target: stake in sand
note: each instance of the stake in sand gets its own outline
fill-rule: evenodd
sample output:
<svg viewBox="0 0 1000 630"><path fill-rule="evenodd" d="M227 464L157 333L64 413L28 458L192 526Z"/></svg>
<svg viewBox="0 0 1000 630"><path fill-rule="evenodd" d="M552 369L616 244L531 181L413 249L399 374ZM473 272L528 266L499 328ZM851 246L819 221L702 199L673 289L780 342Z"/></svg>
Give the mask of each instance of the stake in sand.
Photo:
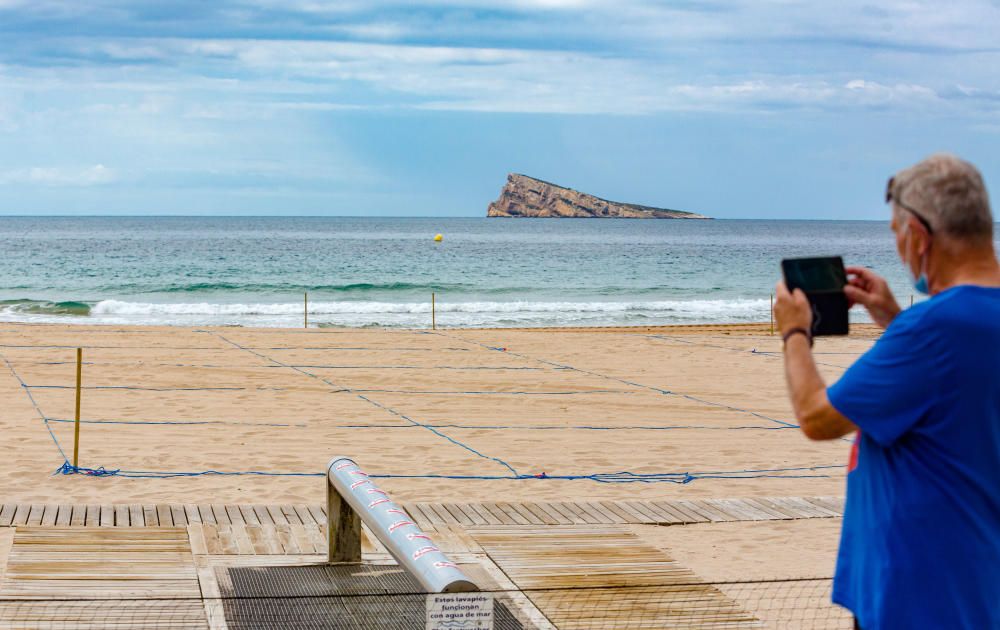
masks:
<svg viewBox="0 0 1000 630"><path fill-rule="evenodd" d="M79 465L79 450L80 428L81 395L82 375L82 348L77 348L76 379L75 419L74 438L73 465L76 469Z"/></svg>
<svg viewBox="0 0 1000 630"><path fill-rule="evenodd" d="M304 328L308 328L308 294L306 291L304 294Z"/></svg>
<svg viewBox="0 0 1000 630"><path fill-rule="evenodd" d="M774 301L774 296L772 292L770 295L770 311L769 309L770 317L770 334L773 335L774 333L774 315L773 311Z"/></svg>
<svg viewBox="0 0 1000 630"><path fill-rule="evenodd" d="M432 330L436 330L436 297L434 292L432 292Z"/></svg>

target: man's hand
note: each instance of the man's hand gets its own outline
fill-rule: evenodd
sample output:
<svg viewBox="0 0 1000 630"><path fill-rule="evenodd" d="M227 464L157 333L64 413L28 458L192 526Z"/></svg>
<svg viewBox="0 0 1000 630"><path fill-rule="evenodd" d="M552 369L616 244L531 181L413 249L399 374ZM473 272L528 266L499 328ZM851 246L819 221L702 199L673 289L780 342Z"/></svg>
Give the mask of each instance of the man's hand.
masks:
<svg viewBox="0 0 1000 630"><path fill-rule="evenodd" d="M844 290L850 305L861 304L866 308L875 323L882 328L886 328L901 310L885 279L868 269L863 267L848 266L846 270L850 277Z"/></svg>
<svg viewBox="0 0 1000 630"><path fill-rule="evenodd" d="M834 408L827 397L825 384L815 364L807 338L796 335L787 341L784 354L787 383L793 407L803 433L811 440L826 440L839 438L856 430L855 426ZM776 285L776 298L774 306L775 319L783 336L792 329L800 328L810 332L813 314L811 306L805 293L798 289L791 293L783 281Z"/></svg>
<svg viewBox="0 0 1000 630"><path fill-rule="evenodd" d="M811 306L805 293L800 289L796 289L794 293L789 291L784 281L779 281L776 286L775 291L774 315L778 328L782 335L795 328L802 328L807 331L811 331L812 319L813 315Z"/></svg>

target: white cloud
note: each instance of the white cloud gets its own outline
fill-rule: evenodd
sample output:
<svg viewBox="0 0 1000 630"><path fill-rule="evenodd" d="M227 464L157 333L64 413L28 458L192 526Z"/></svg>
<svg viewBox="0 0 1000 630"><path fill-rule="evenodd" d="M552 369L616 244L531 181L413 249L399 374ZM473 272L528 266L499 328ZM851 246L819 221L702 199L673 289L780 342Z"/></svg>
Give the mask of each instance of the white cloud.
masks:
<svg viewBox="0 0 1000 630"><path fill-rule="evenodd" d="M0 172L0 185L22 185L46 187L85 187L101 185L112 183L118 179L115 171L101 164L97 164L92 166L83 168L49 167L33 167Z"/></svg>
<svg viewBox="0 0 1000 630"><path fill-rule="evenodd" d="M182 118L258 118L282 110L318 111L358 108L402 108L515 112L640 114L684 110L753 111L798 108L900 108L953 113L953 105L977 114L995 111L1000 103L967 95L1000 93L1000 81L991 69L1000 61L1000 52L968 52L978 47L995 47L992 25L1000 23L1000 8L986 0L966 0L943 7L920 0L887 0L876 7L856 0L834 5L793 3L786 0L736 0L726 3L588 0L349 0L334 3L315 0L232 0L225 5L232 37L51 37L45 47L73 63L25 64L11 77L0 72L0 86L41 96L63 94L65 101L96 99L99 107L133 106L139 97L157 92L181 105L171 108L149 100L148 115L179 113ZM306 30L293 34L259 21L273 12ZM267 38L243 40L237 36L248 23ZM347 36L368 41L330 41L324 38Z"/></svg>

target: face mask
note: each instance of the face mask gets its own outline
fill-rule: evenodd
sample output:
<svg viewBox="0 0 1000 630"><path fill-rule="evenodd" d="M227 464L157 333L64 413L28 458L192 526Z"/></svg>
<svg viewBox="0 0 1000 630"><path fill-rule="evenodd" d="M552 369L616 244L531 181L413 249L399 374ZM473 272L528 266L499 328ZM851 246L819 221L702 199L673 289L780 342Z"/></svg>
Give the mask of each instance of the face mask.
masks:
<svg viewBox="0 0 1000 630"><path fill-rule="evenodd" d="M924 264L924 257L921 257L919 266L920 272L918 276L914 277L913 282L913 288L922 295L929 295L929 285ZM911 268L909 260L904 258L904 263L909 271Z"/></svg>
<svg viewBox="0 0 1000 630"><path fill-rule="evenodd" d="M922 272L918 278L916 278L913 284L915 290L921 294L928 295L929 291L928 280L925 272Z"/></svg>
<svg viewBox="0 0 1000 630"><path fill-rule="evenodd" d="M926 272L924 269L924 259L921 257L919 268L920 268L920 272L918 276L913 279L913 286L916 291L927 296L929 293L929 287ZM908 260L904 258L904 262L908 270L911 268Z"/></svg>

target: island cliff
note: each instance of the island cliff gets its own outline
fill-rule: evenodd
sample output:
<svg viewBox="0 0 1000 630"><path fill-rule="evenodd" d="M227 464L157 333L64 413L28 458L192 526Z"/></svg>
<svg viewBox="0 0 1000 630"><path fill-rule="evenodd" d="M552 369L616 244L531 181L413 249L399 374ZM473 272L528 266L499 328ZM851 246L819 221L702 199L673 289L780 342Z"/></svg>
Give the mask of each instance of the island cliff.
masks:
<svg viewBox="0 0 1000 630"><path fill-rule="evenodd" d="M489 205L487 217L524 217L607 218L706 219L710 218L694 213L610 201L524 175L511 173L498 199Z"/></svg>

